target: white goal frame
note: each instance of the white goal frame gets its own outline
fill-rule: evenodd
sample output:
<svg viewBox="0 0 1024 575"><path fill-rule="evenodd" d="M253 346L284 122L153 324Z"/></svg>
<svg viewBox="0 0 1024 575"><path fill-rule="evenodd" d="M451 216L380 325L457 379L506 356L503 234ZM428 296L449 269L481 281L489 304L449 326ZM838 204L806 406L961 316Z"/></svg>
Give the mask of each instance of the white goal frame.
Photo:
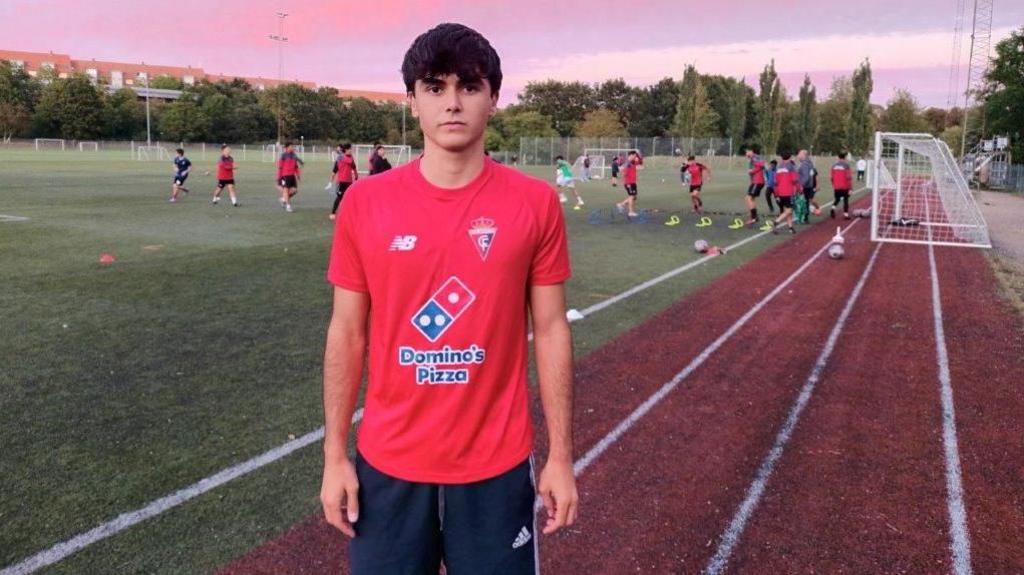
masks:
<svg viewBox="0 0 1024 575"><path fill-rule="evenodd" d="M629 153L637 150L634 148L585 148L582 155L591 157L591 177L595 179L601 179L610 177L610 173L613 157L620 156L624 165ZM594 166L595 158L601 157L601 167L596 169Z"/></svg>
<svg viewBox="0 0 1024 575"><path fill-rule="evenodd" d="M171 161L171 157L170 153L166 147L158 145L150 145L148 146L138 146L135 148L136 160L141 161L151 161L156 160L167 161Z"/></svg>
<svg viewBox="0 0 1024 575"><path fill-rule="evenodd" d="M42 138L37 138L34 140L35 148L38 152L42 149L48 149L45 144L50 144L59 145L61 151L64 151L66 148L66 142L64 139Z"/></svg>
<svg viewBox="0 0 1024 575"><path fill-rule="evenodd" d="M600 179L604 179L605 159L604 155L591 156L585 154L578 157L574 162L572 166L572 173L577 180L582 181ZM588 156L590 160L589 173L585 173L584 160Z"/></svg>
<svg viewBox="0 0 1024 575"><path fill-rule="evenodd" d="M387 157L392 166L396 166L408 163L411 159L411 146L407 145L382 145L386 152ZM362 171L366 170L367 162L372 152L377 146L364 144L356 144L352 146L352 154L358 170Z"/></svg>
<svg viewBox="0 0 1024 575"><path fill-rule="evenodd" d="M94 141L80 141L78 144L78 151L82 152L86 151L86 148L89 148L89 151L98 152L99 150L99 146L98 142Z"/></svg>
<svg viewBox="0 0 1024 575"><path fill-rule="evenodd" d="M871 237L872 241L945 246L991 248L987 224L953 155L945 143L929 134L876 132L872 184L872 226Z"/></svg>

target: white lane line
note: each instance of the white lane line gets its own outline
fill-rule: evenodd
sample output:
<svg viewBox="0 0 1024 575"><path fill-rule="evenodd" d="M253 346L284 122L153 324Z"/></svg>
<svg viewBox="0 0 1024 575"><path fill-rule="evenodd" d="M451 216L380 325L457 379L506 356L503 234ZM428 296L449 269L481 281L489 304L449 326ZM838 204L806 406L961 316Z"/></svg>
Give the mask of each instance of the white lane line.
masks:
<svg viewBox="0 0 1024 575"><path fill-rule="evenodd" d="M26 217L16 216L12 215L0 214L0 222L13 222L26 221L31 218Z"/></svg>
<svg viewBox="0 0 1024 575"><path fill-rule="evenodd" d="M125 513L111 520L0 571L0 575L25 575L46 566L51 565L88 546L151 518L235 479L276 461L302 448L322 440L324 436L324 426L232 467L227 468L162 498L156 500L137 510ZM362 417L363 410L359 408L353 415L353 424L358 423Z"/></svg>
<svg viewBox="0 0 1024 575"><path fill-rule="evenodd" d="M719 574L725 569L731 554L744 530L747 522L758 505L764 490L777 462L782 455L802 412L808 403L833 351L848 318L871 272L882 244L878 244L858 282L855 286L813 367L774 442L773 446L760 465L743 501L721 539L715 554L703 572L707 575Z"/></svg>
<svg viewBox="0 0 1024 575"><path fill-rule="evenodd" d="M606 435L582 457L574 465L574 474L579 475L595 460L680 383L701 365L716 351L723 345L757 313L810 267L829 248L828 243L816 252L793 273L751 308L669 381L660 388ZM843 230L843 234L860 221L855 220Z"/></svg>
<svg viewBox="0 0 1024 575"><path fill-rule="evenodd" d="M972 574L970 542L963 493L961 467L956 428L954 404L948 355L944 330L939 282L933 245L929 245L929 254L932 289L933 311L937 360L941 393L943 428L943 439L947 496L947 506L950 519L950 546L954 573L958 575L968 575Z"/></svg>
<svg viewBox="0 0 1024 575"><path fill-rule="evenodd" d="M134 511L125 513L97 527L51 547L0 571L0 575L18 575L30 573L42 567L53 564L94 543L166 511L230 481L273 462L295 451L323 439L324 430L322 426L308 434L279 446L251 459L221 471ZM610 298L610 303L600 302L587 308L581 313L589 315L694 267L715 256L706 256L682 266ZM613 439L602 447L601 442L576 464L580 472L612 443ZM770 232L760 232L725 248L734 249ZM353 415L353 426L361 420L362 408ZM801 269L806 267L823 252L823 247ZM854 220L846 229L851 227L860 220ZM599 446L600 450L587 459ZM868 188L860 188L855 194ZM532 332L527 338L532 341Z"/></svg>

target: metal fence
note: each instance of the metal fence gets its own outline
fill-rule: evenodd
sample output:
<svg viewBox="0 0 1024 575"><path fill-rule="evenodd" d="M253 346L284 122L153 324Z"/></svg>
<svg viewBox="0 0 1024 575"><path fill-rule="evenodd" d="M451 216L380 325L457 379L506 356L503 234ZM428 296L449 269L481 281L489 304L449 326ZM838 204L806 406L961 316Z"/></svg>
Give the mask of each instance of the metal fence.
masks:
<svg viewBox="0 0 1024 575"><path fill-rule="evenodd" d="M1006 190L1018 193L1024 193L1024 164L1010 165L1007 175Z"/></svg>
<svg viewBox="0 0 1024 575"><path fill-rule="evenodd" d="M584 154L585 150L637 150L645 157L669 157L694 155L706 158L710 157L731 156L733 148L732 140L725 138L696 138L652 137L640 138L618 137L584 138L574 137L522 137L520 141L518 160L521 165L551 165L559 154L571 162L576 158Z"/></svg>

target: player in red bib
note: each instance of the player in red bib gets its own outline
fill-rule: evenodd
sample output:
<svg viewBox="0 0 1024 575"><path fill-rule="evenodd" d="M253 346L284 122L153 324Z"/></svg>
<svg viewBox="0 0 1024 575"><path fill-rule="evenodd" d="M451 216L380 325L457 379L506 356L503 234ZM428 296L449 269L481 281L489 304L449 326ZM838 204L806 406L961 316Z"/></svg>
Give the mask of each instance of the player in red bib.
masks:
<svg viewBox="0 0 1024 575"><path fill-rule="evenodd" d="M688 177L689 185L689 190L694 212L698 215L703 215L703 203L700 195L702 187L705 182L704 174L707 174L707 181L710 181L710 177L711 173L710 168L696 161L695 157L691 155L687 159L687 163L682 167L681 172Z"/></svg>
<svg viewBox="0 0 1024 575"><path fill-rule="evenodd" d="M846 160L847 155L846 152L840 152L836 163L832 166L831 173L831 181L834 192L834 200L832 208L830 210L830 215L834 220L836 207L838 207L841 200L843 203L844 219L850 219L849 208L849 199L852 187L852 172L851 167Z"/></svg>
<svg viewBox="0 0 1024 575"><path fill-rule="evenodd" d="M620 213L625 213L631 218L639 215L636 211L636 204L638 192L637 187L637 170L642 165L643 161L638 151L632 150L627 153L627 159L622 169L623 179L623 186L627 195L625 199L617 203L617 208Z"/></svg>
<svg viewBox="0 0 1024 575"><path fill-rule="evenodd" d="M412 113L424 133L424 152L418 160L352 184L339 211L327 277L334 286L334 306L327 336L324 367L325 459L321 498L326 520L351 537L349 560L352 573L438 573L443 563L448 573L534 574L538 566L534 500L539 495L548 511L544 534L574 523L578 498L572 464L572 342L564 306L564 283L570 276L565 224L557 195L549 184L490 160L484 153L484 134L489 119L495 113L502 78L499 58L485 37L460 24L443 24L418 37L407 52L401 69ZM547 427L549 448L545 466L534 484L527 370L527 317L533 329L539 392ZM354 463L348 456L348 440L368 348L368 377Z"/></svg>
<svg viewBox="0 0 1024 575"><path fill-rule="evenodd" d="M283 152L278 160L277 181L277 186L281 195L279 200L282 207L290 214L293 210L291 200L298 192L298 183L301 179L301 167L304 163L299 156L297 156L293 150L292 143L286 142L283 148Z"/></svg>
<svg viewBox="0 0 1024 575"><path fill-rule="evenodd" d="M227 144L221 145L221 155L218 161L217 168L217 184L212 194L211 205L218 205L220 200L220 196L224 188L227 188L231 202L234 207L239 207L240 205L237 198L235 186L234 171L236 169L233 157L231 155L231 149Z"/></svg>
<svg viewBox="0 0 1024 575"><path fill-rule="evenodd" d="M355 180L358 180L359 176L356 164L351 153L351 144L346 143L338 146L341 153L337 156L333 169L334 179L337 185L336 196L330 216L331 221L335 219L338 208L347 190Z"/></svg>
<svg viewBox="0 0 1024 575"><path fill-rule="evenodd" d="M776 183L775 194L781 213L773 222L771 230L773 234L777 234L778 225L786 220L790 234L795 234L794 221L794 209L793 198L801 189L797 167L791 158L791 154L785 153L781 155L782 161L776 171Z"/></svg>
<svg viewBox="0 0 1024 575"><path fill-rule="evenodd" d="M749 161L748 173L750 178L750 181L745 198L746 203L750 216L745 225L753 225L757 223L758 213L756 206L756 200L760 195L765 185L765 165L763 160L752 148L748 148L745 153Z"/></svg>

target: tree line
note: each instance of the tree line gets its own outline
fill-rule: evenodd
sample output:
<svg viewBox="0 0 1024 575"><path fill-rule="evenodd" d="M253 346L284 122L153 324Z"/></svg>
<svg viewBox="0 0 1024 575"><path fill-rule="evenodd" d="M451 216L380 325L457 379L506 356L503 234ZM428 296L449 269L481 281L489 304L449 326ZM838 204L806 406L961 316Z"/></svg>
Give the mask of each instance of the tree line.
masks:
<svg viewBox="0 0 1024 575"><path fill-rule="evenodd" d="M760 72L755 89L740 79L699 72L693 65L685 66L679 80L667 77L649 86L632 86L618 78L594 84L576 81L547 80L528 83L515 103L499 111L487 130L486 145L489 150L517 150L521 137L731 137L735 153L746 145L757 145L765 154L802 149L823 153L845 150L864 155L872 146L873 131L930 132L958 151L964 116L963 109L922 108L908 90L897 90L883 107L869 103L874 87L870 63L866 60L847 76L835 78L824 97L807 75L796 94L786 93L772 60ZM154 78L152 87L182 89L183 97L172 102L151 102L152 129L155 139L174 141L243 142L274 141L279 112L286 138L312 141L401 142L402 108L394 103L377 104L361 98L342 99L333 88L310 89L293 83L261 91L241 80L184 86L171 77ZM56 137L70 139L145 139L145 109L132 89L109 92L83 76L34 78L5 62L0 62L0 137ZM986 134L1009 134L1018 154L1024 154L1024 27L997 45L984 88L976 95L982 104L971 110L971 126L985 125ZM423 145L417 122L408 118L406 142L415 147Z"/></svg>

